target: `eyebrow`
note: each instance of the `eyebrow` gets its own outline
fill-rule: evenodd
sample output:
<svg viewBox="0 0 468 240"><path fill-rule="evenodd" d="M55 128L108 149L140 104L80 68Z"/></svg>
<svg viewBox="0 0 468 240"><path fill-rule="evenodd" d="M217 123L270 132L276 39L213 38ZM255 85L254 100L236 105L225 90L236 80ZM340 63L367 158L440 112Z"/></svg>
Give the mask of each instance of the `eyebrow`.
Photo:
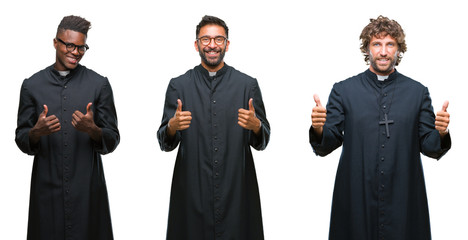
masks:
<svg viewBox="0 0 468 240"><path fill-rule="evenodd" d="M203 35L205 36L201 36L198 38L209 37L214 38L218 37L222 37L227 38L226 36L220 35L213 36L207 35Z"/></svg>

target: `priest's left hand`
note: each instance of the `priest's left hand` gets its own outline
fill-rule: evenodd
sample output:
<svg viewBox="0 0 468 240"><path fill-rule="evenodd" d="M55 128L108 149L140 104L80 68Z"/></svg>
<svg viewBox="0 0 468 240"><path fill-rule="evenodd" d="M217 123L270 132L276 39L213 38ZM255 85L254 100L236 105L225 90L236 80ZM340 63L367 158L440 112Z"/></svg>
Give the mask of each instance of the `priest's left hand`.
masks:
<svg viewBox="0 0 468 240"><path fill-rule="evenodd" d="M72 125L78 130L82 132L88 133L89 136L94 140L98 142L100 141L101 136L102 132L100 128L95 124L94 119L94 114L92 110L91 109L92 103L88 103L86 110L87 110L86 114L84 114L77 110L73 113L72 118Z"/></svg>
<svg viewBox="0 0 468 240"><path fill-rule="evenodd" d="M252 97L249 101L249 110L246 110L242 108L238 110L238 124L242 127L246 129L251 130L257 135L260 133L261 125L261 121L256 117L255 113L255 109L253 105L253 100Z"/></svg>
<svg viewBox="0 0 468 240"><path fill-rule="evenodd" d="M448 101L445 101L442 107L442 110L437 112L437 114L435 120L435 127L439 132L441 137L445 136L448 132L448 127L450 120L450 115L447 111L447 110L449 103Z"/></svg>

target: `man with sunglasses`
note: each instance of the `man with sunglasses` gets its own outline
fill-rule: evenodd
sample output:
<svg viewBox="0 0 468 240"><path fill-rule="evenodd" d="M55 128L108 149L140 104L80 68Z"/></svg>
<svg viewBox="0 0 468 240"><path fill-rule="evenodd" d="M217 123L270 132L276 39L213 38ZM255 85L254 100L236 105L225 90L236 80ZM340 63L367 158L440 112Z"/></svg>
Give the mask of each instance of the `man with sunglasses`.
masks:
<svg viewBox="0 0 468 240"><path fill-rule="evenodd" d="M56 52L56 63L40 71L24 81L21 89L15 142L22 151L34 157L31 186L28 231L27 240L71 239L104 240L113 238L108 199L101 158L101 154L111 153L118 146L120 138L117 126L117 119L112 90L107 78L79 64L81 59L89 48L86 42L90 22L78 16L67 16L59 23L56 36L53 41Z"/></svg>
<svg viewBox="0 0 468 240"><path fill-rule="evenodd" d="M256 80L227 65L222 59L230 44L228 37L228 28L223 20L212 16L204 16L196 29L195 49L200 53L201 64L170 81L166 94L163 118L157 136L162 150L171 151L179 146L173 177L170 203L167 238L181 240L230 239L257 240L264 239L259 194L251 147L260 150L264 150L269 141L270 131L259 86Z"/></svg>

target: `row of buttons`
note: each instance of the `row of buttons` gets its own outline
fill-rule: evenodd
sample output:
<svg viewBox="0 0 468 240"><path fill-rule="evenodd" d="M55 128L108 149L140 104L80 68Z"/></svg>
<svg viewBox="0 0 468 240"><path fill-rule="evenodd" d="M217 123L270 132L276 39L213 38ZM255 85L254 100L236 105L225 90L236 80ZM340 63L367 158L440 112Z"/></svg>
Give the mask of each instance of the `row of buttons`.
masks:
<svg viewBox="0 0 468 240"><path fill-rule="evenodd" d="M379 138L381 145L379 152L380 158L379 156L380 163L378 165L380 176L380 182L379 195L378 199L380 200L378 204L379 212L379 239L383 240L384 239L385 215L385 205L384 207L385 199L385 177L384 164L386 159L385 154L385 144L388 140L389 135L387 132L386 125L388 128L388 122L385 126L386 119L387 114L385 114L385 117L381 117L382 121L379 123L382 130L382 134ZM384 111L387 110L387 106L385 103L387 100L387 93L383 92L382 104L382 108Z"/></svg>
<svg viewBox="0 0 468 240"><path fill-rule="evenodd" d="M221 180L220 168L219 147L218 129L217 108L217 102L213 95L214 92L212 92L211 98L212 106L211 104L212 120L212 137L213 141L212 143L213 155L212 153L213 161L213 173L214 171L213 180L215 189L214 190L214 195L215 203L214 201L215 217L215 226L216 238L221 238L223 233L222 224L221 196L220 184ZM216 81L216 77L213 77L211 84Z"/></svg>
<svg viewBox="0 0 468 240"><path fill-rule="evenodd" d="M70 160L69 155L70 151L68 142L68 129L69 127L67 119L63 119L62 133L63 135L63 143L64 147L63 152L63 186L65 194L64 197L65 214L66 236L71 238L70 231L72 230L73 226L71 222L71 218L72 206L70 196L70 185L69 181L70 177ZM67 102L68 98L66 95L67 91L67 85L64 85L64 88L62 92L63 99L62 104L62 109L63 113L62 116L67 116L66 112L67 110L65 106L67 106Z"/></svg>

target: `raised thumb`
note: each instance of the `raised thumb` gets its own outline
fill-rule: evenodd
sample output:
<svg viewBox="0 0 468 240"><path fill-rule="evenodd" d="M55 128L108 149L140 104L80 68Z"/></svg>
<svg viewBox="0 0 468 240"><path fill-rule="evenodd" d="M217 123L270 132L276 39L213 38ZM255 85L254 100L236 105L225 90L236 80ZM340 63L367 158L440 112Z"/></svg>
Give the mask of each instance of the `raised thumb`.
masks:
<svg viewBox="0 0 468 240"><path fill-rule="evenodd" d="M449 104L449 101L445 101L442 107L442 111L446 112Z"/></svg>
<svg viewBox="0 0 468 240"><path fill-rule="evenodd" d="M322 105L319 97L318 94L314 94L314 100L316 104L317 107L322 107Z"/></svg>
<svg viewBox="0 0 468 240"><path fill-rule="evenodd" d="M87 114L91 113L92 115L92 110L91 109L92 103L90 103L92 102L88 103L87 108L86 106Z"/></svg>
<svg viewBox="0 0 468 240"><path fill-rule="evenodd" d="M254 99L250 98L249 103L249 110L251 111L255 111L255 109L253 105L253 100Z"/></svg>
<svg viewBox="0 0 468 240"><path fill-rule="evenodd" d="M179 99L177 100L178 104L177 111L181 112L182 110L182 101Z"/></svg>
<svg viewBox="0 0 468 240"><path fill-rule="evenodd" d="M47 105L44 104L43 107L44 108L42 113L40 114L44 117L46 117L48 112L48 108Z"/></svg>

